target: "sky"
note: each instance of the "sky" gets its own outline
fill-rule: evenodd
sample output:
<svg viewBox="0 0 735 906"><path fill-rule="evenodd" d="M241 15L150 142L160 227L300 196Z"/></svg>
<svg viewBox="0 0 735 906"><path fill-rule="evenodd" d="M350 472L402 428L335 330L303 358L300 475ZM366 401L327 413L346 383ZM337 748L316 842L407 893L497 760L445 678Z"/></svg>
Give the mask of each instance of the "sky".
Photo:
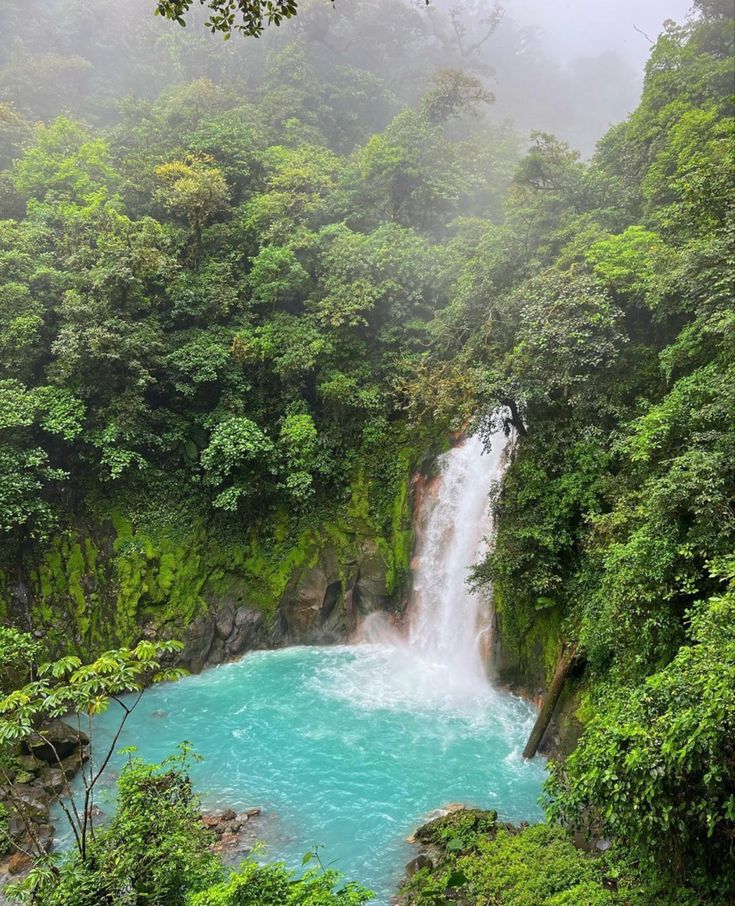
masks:
<svg viewBox="0 0 735 906"><path fill-rule="evenodd" d="M537 23L542 26L545 35L557 58L567 59L581 55L591 55L613 48L640 67L644 65L650 50L649 42L635 30L635 26L655 40L667 18L683 23L691 7L691 0L502 0L507 14L523 25Z"/></svg>

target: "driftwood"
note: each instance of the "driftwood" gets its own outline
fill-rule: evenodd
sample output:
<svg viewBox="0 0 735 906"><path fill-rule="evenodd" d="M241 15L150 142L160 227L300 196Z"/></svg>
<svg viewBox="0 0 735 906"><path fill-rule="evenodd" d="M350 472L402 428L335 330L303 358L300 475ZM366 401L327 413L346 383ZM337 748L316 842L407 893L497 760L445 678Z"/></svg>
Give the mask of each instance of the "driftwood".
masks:
<svg viewBox="0 0 735 906"><path fill-rule="evenodd" d="M540 711L523 752L523 757L530 759L534 757L537 752L540 743L547 729L564 686L577 657L577 649L576 645L562 651L557 662L552 680Z"/></svg>

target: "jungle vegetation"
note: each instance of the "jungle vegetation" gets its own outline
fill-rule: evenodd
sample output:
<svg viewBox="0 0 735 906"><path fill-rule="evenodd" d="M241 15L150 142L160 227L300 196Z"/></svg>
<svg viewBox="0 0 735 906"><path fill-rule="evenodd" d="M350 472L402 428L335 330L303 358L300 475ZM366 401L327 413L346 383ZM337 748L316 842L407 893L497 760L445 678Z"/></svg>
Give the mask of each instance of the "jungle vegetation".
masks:
<svg viewBox="0 0 735 906"><path fill-rule="evenodd" d="M89 25L89 6L66 0L28 5L10 0L0 11L0 545L6 580L37 561L57 531L114 513L175 524L205 517L214 532L261 531L282 511L303 523L319 522L326 502L347 502L360 468L390 480L398 454L418 432L436 438L468 427L487 437L499 417L516 436L513 458L494 499L498 528L495 549L474 580L492 584L504 634L520 649L539 626L553 646L579 651L578 716L585 729L573 754L553 765L546 789L548 823L517 835L479 823L446 829L447 860L411 879L411 904L727 904L735 898L735 412L733 9L729 0L697 0L686 24L669 23L650 53L640 105L602 138L588 160L548 130L527 137L489 114L499 92L486 79L482 53L500 18L435 19L429 35L410 5L374 0L324 26L320 4L300 4L292 29L240 57L230 41L214 56L202 11L192 47L172 22L152 32L145 2L128 3L125 50L114 54L108 2L100 0L92 59L74 54L76 36ZM204 848L184 761L149 767L133 759L120 781L120 809L89 858L72 855L32 903L98 904L103 880L111 902L202 905L366 903L363 889L316 870L297 883L283 867L249 864L227 877ZM136 880L135 861L152 844L169 870ZM379 18L384 57L367 59L358 36ZM584 856L570 843L571 830L611 844L604 856ZM260 33L262 4L243 4L245 32ZM143 830L150 813L167 831L152 843ZM291 3L266 5L266 21L296 11ZM8 695L28 679L20 666L6 682ZM176 17L192 4L160 2L161 12ZM231 16L234 4L214 4L213 15ZM30 642L11 634L8 652Z"/></svg>

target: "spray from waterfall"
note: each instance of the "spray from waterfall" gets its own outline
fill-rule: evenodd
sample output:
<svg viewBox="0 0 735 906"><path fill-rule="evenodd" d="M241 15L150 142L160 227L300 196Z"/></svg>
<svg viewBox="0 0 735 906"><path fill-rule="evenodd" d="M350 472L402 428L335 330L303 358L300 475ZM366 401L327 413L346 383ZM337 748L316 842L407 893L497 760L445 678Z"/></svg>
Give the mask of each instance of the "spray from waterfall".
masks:
<svg viewBox="0 0 735 906"><path fill-rule="evenodd" d="M418 541L413 571L412 593L407 608L407 631L400 635L388 623L384 614L372 614L362 627L362 638L375 644L393 646L398 653L390 687L400 686L410 698L417 695L433 700L454 700L476 695L484 696L489 690L485 653L490 640L491 612L487 595L473 590L468 585L471 568L484 558L493 527L489 495L492 483L502 477L508 441L501 429L493 434L488 452L478 438L470 436L438 458L438 477L420 506L417 530Z"/></svg>

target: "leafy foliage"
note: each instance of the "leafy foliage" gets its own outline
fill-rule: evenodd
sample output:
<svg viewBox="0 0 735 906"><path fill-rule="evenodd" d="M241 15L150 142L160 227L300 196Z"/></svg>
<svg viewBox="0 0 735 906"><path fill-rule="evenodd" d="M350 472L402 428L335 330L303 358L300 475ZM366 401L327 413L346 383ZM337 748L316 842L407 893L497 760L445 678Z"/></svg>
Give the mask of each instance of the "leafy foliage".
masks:
<svg viewBox="0 0 735 906"><path fill-rule="evenodd" d="M575 848L567 832L557 827L538 825L520 830L500 824L494 812L462 811L430 823L419 831L420 842L439 848L440 856L432 867L421 868L403 887L400 902L406 906L439 906L456 900L475 906L491 903L501 906L564 906L583 903L587 906L606 906L626 901L613 894L606 884L606 866L600 858L587 855Z"/></svg>

